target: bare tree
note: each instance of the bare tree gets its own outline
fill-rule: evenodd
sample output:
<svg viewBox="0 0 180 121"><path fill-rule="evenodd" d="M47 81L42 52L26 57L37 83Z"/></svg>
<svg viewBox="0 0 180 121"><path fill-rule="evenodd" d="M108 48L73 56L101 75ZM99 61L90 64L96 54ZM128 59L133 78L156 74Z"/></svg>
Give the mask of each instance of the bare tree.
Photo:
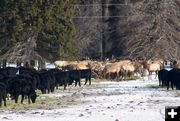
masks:
<svg viewBox="0 0 180 121"><path fill-rule="evenodd" d="M125 50L125 54L126 54L131 57L146 57L147 59L154 58L165 58L163 59L172 58L179 58L180 56L180 52L179 54L180 48L180 29L179 31L180 23L180 1L176 0L169 1L167 0L145 0L143 1L137 2L137 3L133 5L132 10L134 15L129 17L127 22L128 26L129 32L125 38L124 37L125 43L125 45L128 49Z"/></svg>
<svg viewBox="0 0 180 121"><path fill-rule="evenodd" d="M5 54L1 55L1 60L3 63L3 67L6 67L6 62L13 62L13 63L15 62L20 65L22 64L20 63L24 63L27 67L35 66L35 63L32 64L32 62L36 60L36 61L38 60L39 65L40 65L46 61L46 59L41 56L36 50L35 48L37 47L37 35L39 34L29 31L23 35L19 38L21 41L14 43L14 45L10 48L9 48Z"/></svg>
<svg viewBox="0 0 180 121"><path fill-rule="evenodd" d="M117 57L140 58L148 59L155 58L165 58L163 59L172 58L180 58L180 1L178 0L123 0L108 0L104 3L99 0L94 0L90 1L86 0L82 0L83 7L81 6L77 7L78 12L81 16L87 18L75 18L74 20L76 24L77 32L76 37L80 51L83 56L87 55L91 57L99 53L103 52L106 57L110 57L113 56ZM98 17L95 19L92 17L94 16ZM102 39L104 43L102 48ZM102 12L104 9L104 13ZM102 18L104 19L102 22Z"/></svg>
<svg viewBox="0 0 180 121"><path fill-rule="evenodd" d="M76 8L76 14L74 17L74 22L76 26L76 36L75 38L78 44L79 52L80 53L82 57L89 56L96 56L96 54L99 55L101 50L100 49L101 30L101 23L100 25L101 20L95 17L101 15L101 7L97 5L97 6L92 4L100 4L100 1L96 0L82 0L80 4L80 5L75 6Z"/></svg>

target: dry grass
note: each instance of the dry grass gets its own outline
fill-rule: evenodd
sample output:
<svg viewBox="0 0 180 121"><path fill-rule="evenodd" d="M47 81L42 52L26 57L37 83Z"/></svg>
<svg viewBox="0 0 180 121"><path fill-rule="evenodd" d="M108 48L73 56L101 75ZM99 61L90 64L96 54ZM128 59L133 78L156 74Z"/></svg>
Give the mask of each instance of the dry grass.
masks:
<svg viewBox="0 0 180 121"><path fill-rule="evenodd" d="M7 100L7 105L6 107L2 106L0 109L0 111L23 111L35 109L55 109L65 107L71 105L75 105L81 102L79 100L72 97L58 97L45 95L41 95L37 97L36 102L36 103L32 104L34 103L28 104L28 103L27 99L25 99L23 104L20 103L20 99L21 99L19 96L19 100L17 104L15 104L14 100Z"/></svg>

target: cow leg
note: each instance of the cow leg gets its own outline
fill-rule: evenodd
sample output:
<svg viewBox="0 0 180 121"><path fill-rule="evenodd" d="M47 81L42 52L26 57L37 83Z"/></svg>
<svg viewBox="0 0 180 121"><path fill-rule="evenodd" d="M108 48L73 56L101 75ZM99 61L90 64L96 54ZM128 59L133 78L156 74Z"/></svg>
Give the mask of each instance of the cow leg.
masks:
<svg viewBox="0 0 180 121"><path fill-rule="evenodd" d="M89 85L91 85L91 77L89 77Z"/></svg>
<svg viewBox="0 0 180 121"><path fill-rule="evenodd" d="M86 80L84 84L85 86L87 84L88 78L86 76Z"/></svg>
<svg viewBox="0 0 180 121"><path fill-rule="evenodd" d="M163 79L162 83L162 87L169 85L170 82L166 80L164 81Z"/></svg>
<svg viewBox="0 0 180 121"><path fill-rule="evenodd" d="M171 87L173 91L174 90L172 81L171 83Z"/></svg>
<svg viewBox="0 0 180 121"><path fill-rule="evenodd" d="M81 87L81 83L79 78L78 80L79 84L79 87Z"/></svg>
<svg viewBox="0 0 180 121"><path fill-rule="evenodd" d="M6 97L4 95L3 99L4 103L4 106L6 106Z"/></svg>
<svg viewBox="0 0 180 121"><path fill-rule="evenodd" d="M162 83L162 87L166 86L167 84L168 86L168 82L164 81L160 82Z"/></svg>
<svg viewBox="0 0 180 121"><path fill-rule="evenodd" d="M161 81L159 79L159 86L161 86Z"/></svg>
<svg viewBox="0 0 180 121"><path fill-rule="evenodd" d="M169 90L169 86L170 82L168 80L167 85L167 90Z"/></svg>
<svg viewBox="0 0 180 121"><path fill-rule="evenodd" d="M77 80L75 80L75 88L77 85Z"/></svg>
<svg viewBox="0 0 180 121"><path fill-rule="evenodd" d="M43 89L43 94L46 94L46 88Z"/></svg>
<svg viewBox="0 0 180 121"><path fill-rule="evenodd" d="M52 87L51 92L54 92L55 88L56 87Z"/></svg>
<svg viewBox="0 0 180 121"><path fill-rule="evenodd" d="M46 89L48 90L48 95L50 92L50 88Z"/></svg>
<svg viewBox="0 0 180 121"><path fill-rule="evenodd" d="M15 103L19 102L18 101L18 95L16 93L15 98Z"/></svg>
<svg viewBox="0 0 180 121"><path fill-rule="evenodd" d="M40 89L42 94L43 94L43 89Z"/></svg>
<svg viewBox="0 0 180 121"><path fill-rule="evenodd" d="M176 90L180 90L180 85L179 82L176 86Z"/></svg>
<svg viewBox="0 0 180 121"><path fill-rule="evenodd" d="M53 91L54 93L55 86L56 85L51 85L50 89L52 93Z"/></svg>
<svg viewBox="0 0 180 121"><path fill-rule="evenodd" d="M158 75L159 84L159 88L161 85L162 79L161 81L160 75Z"/></svg>
<svg viewBox="0 0 180 121"><path fill-rule="evenodd" d="M30 95L28 95L28 102L30 105Z"/></svg>
<svg viewBox="0 0 180 121"><path fill-rule="evenodd" d="M67 84L68 83L64 83L64 90L66 90Z"/></svg>
<svg viewBox="0 0 180 121"><path fill-rule="evenodd" d="M51 86L50 92L54 92L54 90Z"/></svg>
<svg viewBox="0 0 180 121"><path fill-rule="evenodd" d="M56 81L56 89L58 89L58 83Z"/></svg>
<svg viewBox="0 0 180 121"><path fill-rule="evenodd" d="M165 82L161 80L160 83L161 87L163 87Z"/></svg>
<svg viewBox="0 0 180 121"><path fill-rule="evenodd" d="M0 108L2 105L2 97L0 97Z"/></svg>
<svg viewBox="0 0 180 121"><path fill-rule="evenodd" d="M24 94L22 94L21 103L22 104L23 104L24 98Z"/></svg>

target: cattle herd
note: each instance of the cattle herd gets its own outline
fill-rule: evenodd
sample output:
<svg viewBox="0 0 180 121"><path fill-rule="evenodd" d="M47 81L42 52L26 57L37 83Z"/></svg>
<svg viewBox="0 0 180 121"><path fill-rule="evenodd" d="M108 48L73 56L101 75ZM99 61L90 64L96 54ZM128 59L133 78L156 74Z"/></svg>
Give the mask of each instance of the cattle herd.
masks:
<svg viewBox="0 0 180 121"><path fill-rule="evenodd" d="M42 94L52 92L60 86L63 86L64 90L70 85L74 84L81 86L81 79L85 79L85 86L88 82L91 86L91 77L97 78L114 79L118 80L119 78L124 79L135 75L141 77L146 75L144 73L146 69L151 75L153 71L158 75L159 79L159 85L163 87L166 86L168 90L170 85L173 88L174 85L177 89L180 89L180 70L176 66L171 70L169 71L163 68L164 63L162 60L148 61L121 60L99 61L93 61L87 60L89 61L54 61L55 68L51 69L43 69L37 70L33 68L20 67L16 68L12 67L0 68L0 106L2 105L2 101L4 101L4 106L6 106L6 98L10 97L10 98L15 100L15 104L18 102L18 98L21 94L21 102L22 104L25 96L27 96L28 102L35 103L37 95L36 94L36 90L40 90Z"/></svg>
<svg viewBox="0 0 180 121"><path fill-rule="evenodd" d="M44 93L54 92L54 89L59 87L57 86L63 86L65 90L67 86L73 84L74 82L76 87L77 83L80 87L81 85L81 79L85 79L85 85L89 80L89 86L91 83L91 71L90 69L66 70L57 69L57 68L46 70L47 69L42 69L38 71L34 69L30 68L21 67L17 68L12 67L8 67L4 68L1 68L0 71L0 106L2 105L2 101L4 101L4 106L6 106L6 99L8 94L10 95L11 99L14 99L16 104L18 102L18 98L21 94L21 103L23 103L24 97L25 96L27 96L29 104L32 100L32 103L35 103L37 95L36 96L36 91L37 89L41 91L43 95Z"/></svg>

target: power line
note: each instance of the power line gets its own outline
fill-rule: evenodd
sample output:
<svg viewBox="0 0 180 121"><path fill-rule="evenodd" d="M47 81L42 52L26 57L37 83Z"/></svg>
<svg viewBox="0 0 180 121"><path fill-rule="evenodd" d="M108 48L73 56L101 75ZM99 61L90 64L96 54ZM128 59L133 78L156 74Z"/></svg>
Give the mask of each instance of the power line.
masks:
<svg viewBox="0 0 180 121"><path fill-rule="evenodd" d="M75 16L71 18L76 19L96 19L109 18L126 18L131 17L136 15L135 13L134 15L124 16ZM151 16L153 15L150 15L144 14L144 16L148 16L146 17ZM137 16L140 15L142 14L137 14Z"/></svg>
<svg viewBox="0 0 180 121"><path fill-rule="evenodd" d="M75 4L72 6L79 6L77 7L82 6L112 6L119 5L117 6L129 5L127 4L98 4L94 3L96 4Z"/></svg>
<svg viewBox="0 0 180 121"><path fill-rule="evenodd" d="M98 15L92 16L85 15L83 16L75 16L71 18L76 19L95 19L110 18L127 18L133 16L135 16L135 13L134 15L130 15L120 16L121 15L114 16L116 15L110 16L101 16L103 15L97 16ZM81 7L87 7L98 6L102 9L103 6L127 6L131 4L126 4L122 3L124 4L117 3L119 4L112 3L114 4L98 4L94 3L96 4L77 4L73 5L76 6L80 8L81 10ZM167 2L162 2L164 3L160 2L156 2L153 4L159 4L157 3L164 5L162 4L166 5L170 3L172 3L174 2L171 1ZM138 17L138 15L149 16L153 16L153 14L137 14ZM172 6L171 4L169 5Z"/></svg>
<svg viewBox="0 0 180 121"><path fill-rule="evenodd" d="M78 4L74 5L75 8L76 6L79 11L80 12L84 10L86 13L86 10L91 10L95 9L96 11L97 12L88 13L83 15L81 14L74 16L73 19L80 19L78 20L85 19L91 19L95 21L97 18L97 20L101 20L99 24L98 25L98 29L95 31L100 30L100 35L94 37L99 37L96 39L99 39L101 44L100 55L101 53L101 58L105 56L106 54L106 46L102 43L105 43L104 35L108 34L107 33L106 27L105 25L104 27L105 23L103 23L104 19L109 18L122 18L127 19L129 17L137 17L141 16L142 17L155 16L155 14L151 13L144 13L147 11L138 11L138 8L136 12L130 13L129 12L129 16L127 12L125 15L118 15L118 14L110 16L109 13L104 15L102 14L103 8L108 9L110 9L107 7L112 7L116 8L120 7L125 8L127 7L128 8L132 6L132 8L134 4L129 3L125 4L113 4L98 4L94 3L96 4ZM144 7L145 6L153 5L158 6L158 3L161 6L170 4L170 8L171 7L175 7L175 4L172 4L170 3L174 3L173 0L171 1L172 0L168 1L168 0L164 2L157 2L147 3L143 2L143 5L141 1L140 6ZM118 31L120 30L114 29L113 27L113 31ZM165 7L166 9L168 8L166 7ZM140 12L139 14L137 13Z"/></svg>
<svg viewBox="0 0 180 121"><path fill-rule="evenodd" d="M88 7L97 6L128 6L132 4L124 3L115 3L103 4L99 4L95 3L93 4L75 4L72 6L81 7L85 7L90 6ZM152 4L165 4L174 3L171 1L167 2L162 2L164 3L160 2L155 2Z"/></svg>
<svg viewBox="0 0 180 121"><path fill-rule="evenodd" d="M72 18L79 19L77 18L82 19L90 19L90 18L94 19L98 19L99 17L99 19L104 18L119 18L130 17L128 16L76 16Z"/></svg>

